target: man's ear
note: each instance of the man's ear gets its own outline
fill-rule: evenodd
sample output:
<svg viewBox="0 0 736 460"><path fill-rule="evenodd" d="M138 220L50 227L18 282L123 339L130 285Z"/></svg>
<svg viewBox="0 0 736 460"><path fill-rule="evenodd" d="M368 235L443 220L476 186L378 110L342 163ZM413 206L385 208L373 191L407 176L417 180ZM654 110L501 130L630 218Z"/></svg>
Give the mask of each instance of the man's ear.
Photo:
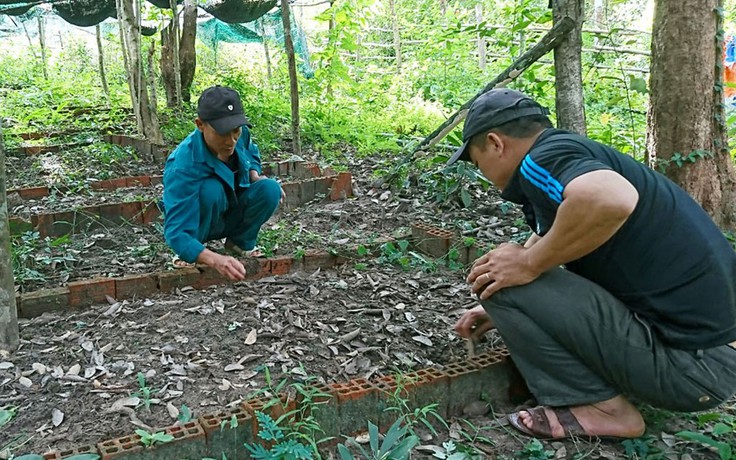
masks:
<svg viewBox="0 0 736 460"><path fill-rule="evenodd" d="M498 152L499 156L503 152L505 143L503 138L497 133L493 132L489 132L487 135L486 142L487 146L493 149L494 152Z"/></svg>
<svg viewBox="0 0 736 460"><path fill-rule="evenodd" d="M205 124L200 118L196 118L195 121L196 126L199 131L202 132L203 132Z"/></svg>

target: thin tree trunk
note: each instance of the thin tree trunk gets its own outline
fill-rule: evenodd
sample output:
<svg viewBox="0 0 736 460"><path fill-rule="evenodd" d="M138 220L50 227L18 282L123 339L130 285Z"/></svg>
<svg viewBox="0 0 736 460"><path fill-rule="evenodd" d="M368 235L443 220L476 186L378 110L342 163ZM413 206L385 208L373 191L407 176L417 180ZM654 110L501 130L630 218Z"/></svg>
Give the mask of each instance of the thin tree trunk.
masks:
<svg viewBox="0 0 736 460"><path fill-rule="evenodd" d="M401 38L400 33L395 7L395 0L389 0L389 4L391 17L391 21L393 32L393 44L394 46L397 71L401 72L402 61L402 57Z"/></svg>
<svg viewBox="0 0 736 460"><path fill-rule="evenodd" d="M126 71L126 79L128 83L129 91L131 98L131 103L139 132L143 131L142 123L142 119L140 111L140 106L138 102L137 92L135 88L134 78L130 70L131 68L130 60L128 54L129 48L126 42L123 23L121 19L122 0L116 0L116 9L118 16L118 22L121 45L121 50Z"/></svg>
<svg viewBox="0 0 736 460"><path fill-rule="evenodd" d="M11 352L15 351L19 344L19 332L17 318L17 309L15 297L14 280L12 265L10 233L8 218L6 187L5 154L2 135L2 129L0 125L0 357L5 357Z"/></svg>
<svg viewBox="0 0 736 460"><path fill-rule="evenodd" d="M153 143L162 144L163 140L160 129L156 108L151 103L144 79L143 63L141 54L140 37L140 8L138 3L133 0L115 0L118 7L118 20L122 27L125 46L128 56L127 62L128 68L129 83L132 87L131 96L137 103L138 111L136 112L139 129L143 135Z"/></svg>
<svg viewBox="0 0 736 460"><path fill-rule="evenodd" d="M268 83L269 87L272 77L272 66L270 56L270 52L267 38L265 34L265 28L263 24L263 20L261 17L258 21L259 31L260 32L264 48L265 59L266 63Z"/></svg>
<svg viewBox="0 0 736 460"><path fill-rule="evenodd" d="M292 127L293 154L297 155L301 155L300 128L299 99L296 60L291 32L290 9L287 0L281 0L281 9L284 32L284 40L288 61L288 65L290 84L291 109Z"/></svg>
<svg viewBox="0 0 736 460"><path fill-rule="evenodd" d="M180 56L179 52L180 32L178 10L176 0L169 0L173 15L172 21L173 25L172 44L175 85L175 107L181 107L181 100L182 88L181 73Z"/></svg>
<svg viewBox="0 0 736 460"><path fill-rule="evenodd" d="M98 23L95 27L97 48L98 50L98 63L101 82L103 90L109 100L110 95L106 75L104 61L104 52L102 44L101 33L100 25Z"/></svg>
<svg viewBox="0 0 736 460"><path fill-rule="evenodd" d="M34 44L29 33L27 28L25 24L25 22L21 21L21 24L24 30L27 39L29 43L30 50L33 55L34 59L37 59L38 57L35 50Z"/></svg>
<svg viewBox="0 0 736 460"><path fill-rule="evenodd" d="M479 67L481 70L485 70L487 65L487 57L486 42L485 37L478 33L477 42L479 61ZM475 6L476 22L477 24L481 24L483 21L483 7L480 3Z"/></svg>
<svg viewBox="0 0 736 460"><path fill-rule="evenodd" d="M606 8L604 0L594 0L593 12L592 16L594 23L595 27L599 29L603 29L605 24L605 12ZM595 34L593 40L594 46L600 46L600 39L598 35L599 34Z"/></svg>
<svg viewBox="0 0 736 460"><path fill-rule="evenodd" d="M161 29L161 53L160 62L162 82L165 90L166 95L167 107L172 108L176 107L176 89L173 50L173 23L170 23Z"/></svg>
<svg viewBox="0 0 736 460"><path fill-rule="evenodd" d="M154 62L155 46L155 41L152 41L148 51L147 64L147 84L149 89L150 95L151 104L153 107L157 107L156 77L155 72Z"/></svg>
<svg viewBox="0 0 736 460"><path fill-rule="evenodd" d="M584 20L584 8L585 0L552 0L553 21L557 22L567 16L575 22L575 28L569 33L564 38L554 50L556 98L556 113L558 127L581 134L586 136L586 127L582 75L582 62L581 58L582 44L582 28Z"/></svg>
<svg viewBox="0 0 736 460"><path fill-rule="evenodd" d="M722 27L722 0L656 0L652 39L652 52L650 80L650 110L648 116L648 147L650 164L659 169L681 186L708 212L717 224L725 228L736 228L736 172L728 150L723 102L722 75L723 32Z"/></svg>
<svg viewBox="0 0 736 460"><path fill-rule="evenodd" d="M44 79L48 80L48 70L46 42L44 22L43 18L41 16L37 16L37 22L39 33L39 39L40 45L43 70Z"/></svg>
<svg viewBox="0 0 736 460"><path fill-rule="evenodd" d="M191 98L191 87L196 69L196 48L195 50L197 26L196 22L197 18L197 9L196 0L184 0L183 25L180 43L179 54L181 70L181 99L186 102L189 102Z"/></svg>

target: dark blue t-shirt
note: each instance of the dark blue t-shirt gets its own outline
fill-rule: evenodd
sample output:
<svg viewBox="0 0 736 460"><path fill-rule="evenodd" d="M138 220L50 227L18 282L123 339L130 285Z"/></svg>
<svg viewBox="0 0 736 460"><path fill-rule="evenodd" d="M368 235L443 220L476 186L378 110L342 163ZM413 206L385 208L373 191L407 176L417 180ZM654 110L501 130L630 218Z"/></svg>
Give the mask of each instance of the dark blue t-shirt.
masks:
<svg viewBox="0 0 736 460"><path fill-rule="evenodd" d="M613 170L628 180L638 191L639 201L632 215L613 237L590 254L566 264L566 268L605 288L648 322L664 341L675 347L687 349L698 349L721 345L736 340L736 254L723 234L703 209L682 189L666 177L616 150L581 136L556 129L549 129L542 133L523 160L502 195L504 199L521 204L528 224L538 235L543 236L549 231L562 200L565 186L576 177L595 170Z"/></svg>

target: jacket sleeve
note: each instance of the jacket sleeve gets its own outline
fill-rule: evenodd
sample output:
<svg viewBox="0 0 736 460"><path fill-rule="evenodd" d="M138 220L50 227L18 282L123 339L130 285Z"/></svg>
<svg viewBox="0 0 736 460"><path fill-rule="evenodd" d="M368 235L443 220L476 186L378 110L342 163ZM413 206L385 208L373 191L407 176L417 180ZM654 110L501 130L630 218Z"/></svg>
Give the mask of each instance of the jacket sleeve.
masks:
<svg viewBox="0 0 736 460"><path fill-rule="evenodd" d="M164 178L164 191L163 198L165 210L164 223L164 234L166 242L181 259L189 263L194 263L205 247L197 238L197 234L200 218L199 198L200 180L188 168L175 167L166 171Z"/></svg>

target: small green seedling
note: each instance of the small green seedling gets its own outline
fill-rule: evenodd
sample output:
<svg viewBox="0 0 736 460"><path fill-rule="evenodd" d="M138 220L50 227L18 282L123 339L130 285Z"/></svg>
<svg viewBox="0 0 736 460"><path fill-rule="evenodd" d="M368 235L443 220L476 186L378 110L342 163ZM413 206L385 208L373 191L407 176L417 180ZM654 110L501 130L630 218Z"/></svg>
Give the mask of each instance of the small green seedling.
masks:
<svg viewBox="0 0 736 460"><path fill-rule="evenodd" d="M154 390L147 386L145 376L141 371L137 375L137 379L139 386L139 391L132 395L141 399L142 403L146 409L150 411L150 407L152 400L152 394Z"/></svg>
<svg viewBox="0 0 736 460"><path fill-rule="evenodd" d="M150 433L142 429L138 429L134 432L139 435L141 439L140 441L147 449L157 444L161 444L170 442L175 438L171 435L167 434L163 432Z"/></svg>

